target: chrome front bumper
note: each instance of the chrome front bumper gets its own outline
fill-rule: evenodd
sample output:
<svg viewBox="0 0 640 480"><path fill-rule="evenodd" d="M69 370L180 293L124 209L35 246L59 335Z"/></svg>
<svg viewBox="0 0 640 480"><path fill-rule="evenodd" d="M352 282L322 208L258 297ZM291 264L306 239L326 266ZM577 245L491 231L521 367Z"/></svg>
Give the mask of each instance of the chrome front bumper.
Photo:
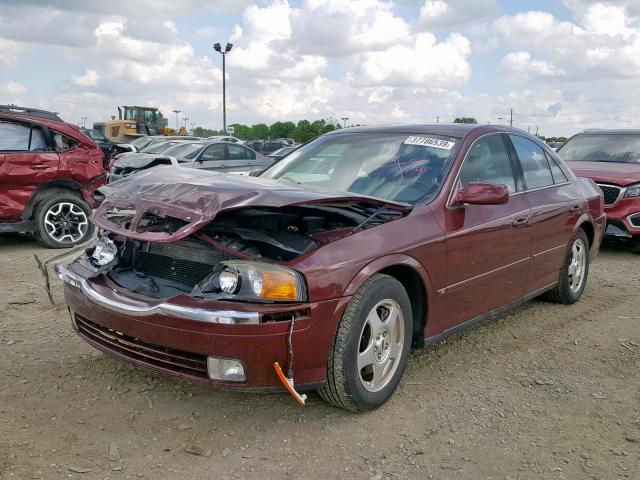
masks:
<svg viewBox="0 0 640 480"><path fill-rule="evenodd" d="M156 315L167 315L183 319L207 323L235 325L252 325L260 323L259 312L246 312L230 310L220 310L214 311L206 309L191 307L187 307L167 302L149 303L125 297L113 291L113 296L118 298L108 298L96 291L89 282L61 265L56 266L56 272L60 279L66 283L80 289L87 298L101 307L110 311L128 316L141 317Z"/></svg>

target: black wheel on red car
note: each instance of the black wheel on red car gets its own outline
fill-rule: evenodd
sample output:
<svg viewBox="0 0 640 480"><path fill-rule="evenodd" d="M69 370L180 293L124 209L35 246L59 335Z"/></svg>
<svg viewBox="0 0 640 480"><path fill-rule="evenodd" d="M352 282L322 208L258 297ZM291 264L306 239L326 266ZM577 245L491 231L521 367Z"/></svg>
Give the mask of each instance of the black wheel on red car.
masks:
<svg viewBox="0 0 640 480"><path fill-rule="evenodd" d="M341 319L328 363L326 385L319 390L320 395L327 401L339 407L353 411L366 411L374 409L385 403L396 389L404 372L410 352L412 329L412 312L409 298L401 283L389 275L375 274L365 282L352 298Z"/></svg>
<svg viewBox="0 0 640 480"><path fill-rule="evenodd" d="M560 272L560 278L558 283L553 290L548 293L547 298L552 301L563 304L572 304L578 301L582 295L586 286L589 268L589 242L586 233L580 228L576 233L572 239L565 263Z"/></svg>
<svg viewBox="0 0 640 480"><path fill-rule="evenodd" d="M94 226L89 220L91 209L88 204L78 197L69 193L60 193L52 196L42 201L37 205L34 218L36 225L36 237L43 246L50 248L68 248L85 242L90 239L94 232Z"/></svg>

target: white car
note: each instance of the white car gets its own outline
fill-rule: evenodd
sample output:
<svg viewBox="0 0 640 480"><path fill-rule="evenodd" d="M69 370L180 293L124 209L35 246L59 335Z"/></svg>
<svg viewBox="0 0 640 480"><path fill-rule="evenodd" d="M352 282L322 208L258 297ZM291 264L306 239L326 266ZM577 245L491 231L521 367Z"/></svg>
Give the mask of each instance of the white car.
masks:
<svg viewBox="0 0 640 480"><path fill-rule="evenodd" d="M233 136L212 136L205 139L208 141L215 141L226 142L242 144L245 142Z"/></svg>

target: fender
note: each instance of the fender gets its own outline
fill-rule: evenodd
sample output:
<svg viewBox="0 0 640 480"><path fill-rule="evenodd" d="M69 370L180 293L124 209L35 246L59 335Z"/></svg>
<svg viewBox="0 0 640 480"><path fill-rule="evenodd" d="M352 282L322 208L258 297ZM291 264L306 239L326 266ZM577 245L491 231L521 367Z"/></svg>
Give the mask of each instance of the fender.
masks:
<svg viewBox="0 0 640 480"><path fill-rule="evenodd" d="M352 296L370 276L386 268L400 265L409 267L417 272L425 286L427 298L434 298L433 284L427 272L417 260L410 256L405 254L391 254L376 259L369 263L356 274L351 280L343 292L343 296Z"/></svg>
<svg viewBox="0 0 640 480"><path fill-rule="evenodd" d="M34 191L26 204L23 212L21 216L22 220L27 220L31 218L35 207L40 201L53 193L67 193L65 192L77 193L80 198L83 198L82 193L83 185L73 180L61 178L62 179L55 179L48 183L39 185Z"/></svg>

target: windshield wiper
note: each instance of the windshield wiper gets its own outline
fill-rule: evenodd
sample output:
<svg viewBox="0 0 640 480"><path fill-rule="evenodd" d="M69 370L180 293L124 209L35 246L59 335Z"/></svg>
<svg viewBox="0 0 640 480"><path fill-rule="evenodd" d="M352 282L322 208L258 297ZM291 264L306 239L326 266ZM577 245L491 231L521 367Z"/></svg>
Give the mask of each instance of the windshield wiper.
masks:
<svg viewBox="0 0 640 480"><path fill-rule="evenodd" d="M388 206L384 205L377 209L371 214L367 217L359 224L355 227L353 228L352 233L354 233L364 228L364 226L374 219L375 218L379 216L381 212L387 208L387 207ZM382 219L386 220L385 216L381 216Z"/></svg>

